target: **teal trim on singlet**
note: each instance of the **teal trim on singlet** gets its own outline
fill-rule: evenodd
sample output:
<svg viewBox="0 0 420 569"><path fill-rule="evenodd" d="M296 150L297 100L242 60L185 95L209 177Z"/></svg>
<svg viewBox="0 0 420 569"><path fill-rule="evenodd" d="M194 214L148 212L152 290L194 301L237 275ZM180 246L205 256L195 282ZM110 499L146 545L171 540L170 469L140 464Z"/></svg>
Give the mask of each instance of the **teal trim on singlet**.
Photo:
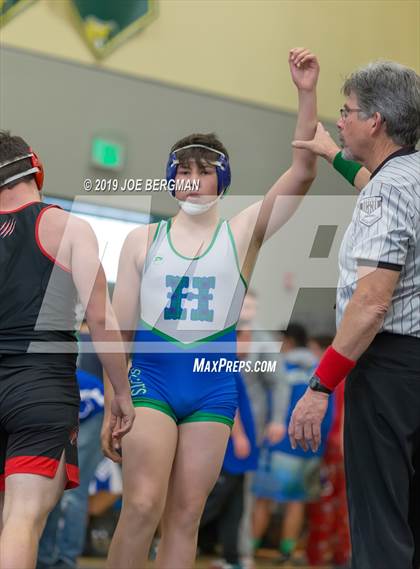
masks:
<svg viewBox="0 0 420 569"><path fill-rule="evenodd" d="M236 329L236 323L228 328L221 330L197 341L189 343L185 343L164 333L164 332L157 329L153 327L143 320L141 320L140 323L144 328L163 339L168 341L186 350L200 346L204 343L212 341L224 335L228 334ZM137 339L135 337L135 342Z"/></svg>
<svg viewBox="0 0 420 569"><path fill-rule="evenodd" d="M220 229L223 223L223 219L220 219L217 226L211 241L209 245L205 251L200 255L193 257L189 257L182 254L177 251L173 244L170 233L170 228L172 223L172 219L167 220L167 228L166 230L168 242L172 251L178 256L184 259L193 261L201 259L210 251L213 246L215 242Z"/></svg>
<svg viewBox="0 0 420 569"><path fill-rule="evenodd" d="M160 220L157 225L153 239L151 245L153 245L153 244L156 240L160 231L161 226L162 222L162 220Z"/></svg>
<svg viewBox="0 0 420 569"><path fill-rule="evenodd" d="M228 234L230 238L236 262L236 265L241 279L245 287L246 291L248 291L249 286L247 282L243 276L240 268L238 252L237 251L236 245L232 231L230 227L229 221L227 221L227 224Z"/></svg>
<svg viewBox="0 0 420 569"><path fill-rule="evenodd" d="M181 420L178 420L170 405L160 400L147 398L133 398L132 401L134 407L147 407L161 412L170 417L178 425L196 422L215 422L224 424L231 428L233 427L234 420L233 420L226 416L216 413L201 411L195 412Z"/></svg>
<svg viewBox="0 0 420 569"><path fill-rule="evenodd" d="M191 423L196 422L216 422L220 423L225 424L231 428L232 428L234 421L227 417L222 415L209 412L202 412L198 411L179 421L179 424Z"/></svg>
<svg viewBox="0 0 420 569"><path fill-rule="evenodd" d="M239 291L245 295L248 285L240 270L238 255L233 235L228 221L222 218L218 222L210 243L202 254L194 257L187 257L176 250L171 239L171 219L161 222L156 229L153 239L154 244L148 251L145 265L149 264L162 245L166 251L165 260L168 254L176 257L175 262L179 264L187 261L191 263L205 263L206 259L202 260L211 250L215 253L223 231L223 241L220 245L225 252L227 248L233 278L237 284L238 275L245 289ZM180 335L171 333L170 329L163 326L157 326L149 323L150 320L145 318L147 310L139 322L140 330L147 331L155 336L167 341L187 351L232 334L236 328L237 321L221 322L227 327L220 329L207 330L208 335L199 339L192 338L190 342L186 341L186 335L180 340ZM212 261L217 268L217 255L212 254ZM147 295L155 294L154 288L149 286ZM224 232L224 223L226 227L226 238ZM239 286L234 294L238 294ZM140 339L136 333L136 341ZM153 341L153 336L148 340ZM144 306L148 306L147 301Z"/></svg>
<svg viewBox="0 0 420 569"><path fill-rule="evenodd" d="M132 398L132 402L134 407L146 407L154 409L159 411L167 415L171 418L177 423L177 419L173 411L169 405L164 402L155 399L143 398Z"/></svg>

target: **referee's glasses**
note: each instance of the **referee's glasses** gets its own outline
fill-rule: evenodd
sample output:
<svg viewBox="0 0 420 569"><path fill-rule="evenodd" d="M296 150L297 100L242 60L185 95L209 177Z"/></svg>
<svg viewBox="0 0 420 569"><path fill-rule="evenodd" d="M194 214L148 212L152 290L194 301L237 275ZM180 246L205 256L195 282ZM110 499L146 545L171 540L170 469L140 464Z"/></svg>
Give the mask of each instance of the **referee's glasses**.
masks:
<svg viewBox="0 0 420 569"><path fill-rule="evenodd" d="M340 109L340 112L341 118L344 122L346 120L350 113L355 112L362 112L362 109L358 108L354 108L344 107Z"/></svg>

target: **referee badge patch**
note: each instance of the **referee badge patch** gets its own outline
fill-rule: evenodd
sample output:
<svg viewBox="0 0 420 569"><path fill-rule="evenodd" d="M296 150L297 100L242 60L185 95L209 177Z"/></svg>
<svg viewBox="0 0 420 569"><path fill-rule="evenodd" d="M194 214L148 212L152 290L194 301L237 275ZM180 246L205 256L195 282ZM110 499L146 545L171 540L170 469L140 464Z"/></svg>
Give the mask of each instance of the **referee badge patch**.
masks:
<svg viewBox="0 0 420 569"><path fill-rule="evenodd" d="M359 218L360 222L367 226L371 226L382 218L382 196L376 196L374 197L367 197L361 200L359 204L360 211L359 214Z"/></svg>

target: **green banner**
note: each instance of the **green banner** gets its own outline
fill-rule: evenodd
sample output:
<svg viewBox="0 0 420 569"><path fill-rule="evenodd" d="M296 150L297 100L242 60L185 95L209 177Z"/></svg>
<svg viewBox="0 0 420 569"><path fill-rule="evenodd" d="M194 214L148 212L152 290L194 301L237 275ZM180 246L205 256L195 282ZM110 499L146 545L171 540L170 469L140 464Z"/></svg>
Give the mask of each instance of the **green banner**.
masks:
<svg viewBox="0 0 420 569"><path fill-rule="evenodd" d="M0 0L0 26L5 24L13 17L23 9L35 1L33 0Z"/></svg>
<svg viewBox="0 0 420 569"><path fill-rule="evenodd" d="M147 25L155 16L156 11L155 0L71 0L82 29L82 33L89 46L97 57L104 57L119 45Z"/></svg>

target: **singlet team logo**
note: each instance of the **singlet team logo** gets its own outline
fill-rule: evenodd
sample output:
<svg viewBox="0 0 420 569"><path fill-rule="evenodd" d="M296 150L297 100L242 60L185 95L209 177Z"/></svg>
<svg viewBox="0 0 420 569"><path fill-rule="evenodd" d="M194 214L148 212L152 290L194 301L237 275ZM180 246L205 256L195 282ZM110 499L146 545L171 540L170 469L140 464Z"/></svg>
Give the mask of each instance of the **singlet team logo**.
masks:
<svg viewBox="0 0 420 569"><path fill-rule="evenodd" d="M169 289L168 296L169 302L169 306L164 309L164 320L185 320L189 317L190 321L201 321L214 322L214 310L210 308L210 303L214 297L211 291L215 289L216 281L216 277L212 276L206 277L194 277L166 275L166 285ZM194 307L189 308L185 307L186 301L194 301Z"/></svg>
<svg viewBox="0 0 420 569"><path fill-rule="evenodd" d="M7 221L0 224L0 238L4 238L8 237L12 235L15 229L16 225L16 220L12 219L12 220Z"/></svg>

